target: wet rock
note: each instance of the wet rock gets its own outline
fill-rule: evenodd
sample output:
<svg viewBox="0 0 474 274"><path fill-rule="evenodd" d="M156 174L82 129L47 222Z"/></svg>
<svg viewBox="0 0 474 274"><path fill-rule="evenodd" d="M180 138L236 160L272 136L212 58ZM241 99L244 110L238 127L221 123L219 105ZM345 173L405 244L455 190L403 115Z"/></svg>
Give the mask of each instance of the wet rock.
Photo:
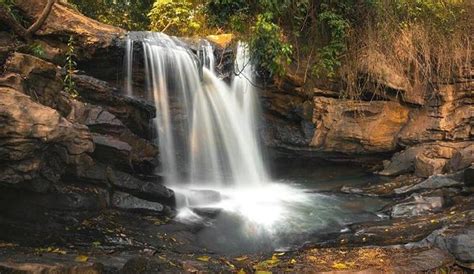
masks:
<svg viewBox="0 0 474 274"><path fill-rule="evenodd" d="M390 178L378 183L366 186L361 187L343 186L340 190L345 193L350 193L371 196L375 196L390 197L399 195L396 190L403 187L410 187L418 184L423 181L423 179L412 175L401 175L394 178Z"/></svg>
<svg viewBox="0 0 474 274"><path fill-rule="evenodd" d="M134 133L143 138L151 139L153 134L152 132L151 121L155 116L155 107L143 101L126 97L120 95L117 89L109 85L108 83L86 75L74 75L73 78L76 83L77 89L83 99L92 104L99 105L103 108L117 117L126 126Z"/></svg>
<svg viewBox="0 0 474 274"><path fill-rule="evenodd" d="M463 183L454 179L449 175L432 175L427 179L415 185L401 187L394 190L396 194L401 194L413 192L425 189L437 189L447 187L459 187L463 185Z"/></svg>
<svg viewBox="0 0 474 274"><path fill-rule="evenodd" d="M93 133L99 133L93 135L98 148L93 154L104 163L109 164L114 163L116 167L129 172L135 172L151 174L157 165L158 148L147 140L140 137L133 133L114 115L101 107L90 104L86 104L75 100L71 100L72 110L67 119L77 121L88 126ZM109 154L115 154L120 157L114 158Z"/></svg>
<svg viewBox="0 0 474 274"><path fill-rule="evenodd" d="M136 196L147 200L154 201L169 205L174 205L174 192L161 184L161 182L149 182L138 179L127 173L122 172L108 168L107 175L110 182L113 186L123 191L129 192Z"/></svg>
<svg viewBox="0 0 474 274"><path fill-rule="evenodd" d="M191 206L201 206L207 204L211 204L220 202L222 198L221 199L221 195L218 191L208 190L190 190L189 192L184 195L186 195L187 203Z"/></svg>
<svg viewBox="0 0 474 274"><path fill-rule="evenodd" d="M445 200L443 196L429 196L425 195L413 194L408 198L397 204L391 207L390 214L392 218L409 217L423 215L441 211L445 205Z"/></svg>
<svg viewBox="0 0 474 274"><path fill-rule="evenodd" d="M313 122L316 126L316 130L310 145L325 151L335 151L347 153L355 153L362 154L394 151L396 147L396 135L407 121L408 117L408 109L395 102L384 102L380 101L370 102L364 102L315 97L314 102Z"/></svg>
<svg viewBox="0 0 474 274"><path fill-rule="evenodd" d="M37 190L44 190L49 187L48 184L58 182L68 165L75 165L82 156L87 157L87 154L92 152L94 148L91 136L87 128L81 125L72 123L61 117L57 111L34 102L27 96L10 88L0 88L0 135L1 142L0 151L1 166L0 171L0 182L9 185L25 182L39 183Z"/></svg>
<svg viewBox="0 0 474 274"><path fill-rule="evenodd" d="M126 171L132 171L131 161L130 156L132 147L129 144L116 139L111 136L93 133L92 136L94 143L96 147L93 154L94 158L104 163L110 164Z"/></svg>
<svg viewBox="0 0 474 274"><path fill-rule="evenodd" d="M161 214L165 213L165 208L162 204L155 202L147 201L136 197L126 193L120 192L114 192L112 196L112 200L111 202L114 207L123 210L132 211L147 212Z"/></svg>

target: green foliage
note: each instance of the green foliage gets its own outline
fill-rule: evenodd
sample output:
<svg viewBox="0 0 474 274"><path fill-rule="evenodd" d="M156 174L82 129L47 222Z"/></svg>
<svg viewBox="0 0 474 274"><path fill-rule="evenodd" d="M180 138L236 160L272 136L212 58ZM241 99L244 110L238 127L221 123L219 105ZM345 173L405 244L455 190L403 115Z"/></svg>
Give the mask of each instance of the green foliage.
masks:
<svg viewBox="0 0 474 274"><path fill-rule="evenodd" d="M65 71L66 69L66 74L63 80L64 87L64 91L68 93L74 98L78 96L79 95L76 89L76 85L74 81L73 76L76 71L76 67L77 65L75 61L74 60L75 53L74 41L72 36L71 35L68 41L66 55L66 62L64 66Z"/></svg>
<svg viewBox="0 0 474 274"><path fill-rule="evenodd" d="M4 8L8 11L12 11L11 10L15 2L15 0L0 0L0 6Z"/></svg>
<svg viewBox="0 0 474 274"><path fill-rule="evenodd" d="M318 52L319 58L317 63L313 67L313 74L320 77L323 72L328 77L333 77L336 75L336 71L341 65L340 57L347 49L346 41L348 30L350 26L350 22L341 14L337 12L337 10L329 8L328 6L323 5L324 11L319 16L319 21L326 26L329 31L329 40L328 44L319 49Z"/></svg>
<svg viewBox="0 0 474 274"><path fill-rule="evenodd" d="M150 23L147 15L151 8L154 0L142 0L138 1L122 0L69 0L69 2L77 7L77 9L87 16L104 23L120 27L129 30L146 30Z"/></svg>
<svg viewBox="0 0 474 274"><path fill-rule="evenodd" d="M292 47L283 40L283 36L281 28L276 24L271 21L272 15L268 13L264 14L258 14L256 23L252 28L253 35L250 38L249 47L252 59L263 69L267 71L272 75L282 76L285 71L285 66L290 63L291 59L290 58L292 51Z"/></svg>
<svg viewBox="0 0 474 274"><path fill-rule="evenodd" d="M399 19L400 24L405 27L411 22L420 23L434 30L446 32L452 32L457 26L458 20L466 11L464 8L464 1L460 0L397 0L395 3L395 9Z"/></svg>
<svg viewBox="0 0 474 274"><path fill-rule="evenodd" d="M154 4L152 9L148 15L151 22L150 26L152 31L165 32L175 35L191 35L197 32L201 28L201 24L197 17L198 17L198 10L194 9L192 3L185 0L177 0L173 1L167 0L158 0Z"/></svg>
<svg viewBox="0 0 474 274"><path fill-rule="evenodd" d="M226 26L230 26L233 30L236 25L239 30L242 23L239 19L241 17L245 17L245 15L249 10L249 4L244 0L211 0L206 3L205 9L209 16L209 24L212 26L220 26L218 27Z"/></svg>
<svg viewBox="0 0 474 274"><path fill-rule="evenodd" d="M45 52L43 46L39 43L35 42L31 44L29 44L27 49L28 53L29 53L39 58L43 58L45 56Z"/></svg>

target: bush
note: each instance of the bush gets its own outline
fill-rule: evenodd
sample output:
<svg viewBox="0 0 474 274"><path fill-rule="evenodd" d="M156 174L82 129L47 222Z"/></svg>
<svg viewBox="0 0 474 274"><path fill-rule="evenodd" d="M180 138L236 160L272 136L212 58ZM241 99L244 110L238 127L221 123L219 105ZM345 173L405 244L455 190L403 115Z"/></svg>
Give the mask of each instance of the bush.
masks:
<svg viewBox="0 0 474 274"><path fill-rule="evenodd" d="M281 76L285 71L285 66L291 61L290 57L292 53L292 47L283 40L283 34L280 27L271 21L272 15L268 13L264 14L260 14L257 16L257 20L255 24L252 28L252 36L250 37L249 48L252 60L264 70L269 72L271 76Z"/></svg>
<svg viewBox="0 0 474 274"><path fill-rule="evenodd" d="M147 15L151 8L154 0L142 0L138 1L122 0L69 0L70 3L77 7L78 10L87 16L104 23L120 27L129 30L147 30L150 23Z"/></svg>
<svg viewBox="0 0 474 274"><path fill-rule="evenodd" d="M199 16L199 9L195 9L192 3L185 0L177 0L173 1L167 0L162 0L154 3L153 7L148 16L151 21L150 27L152 31L165 32L174 35L183 35L187 36L195 34L202 26L198 18Z"/></svg>

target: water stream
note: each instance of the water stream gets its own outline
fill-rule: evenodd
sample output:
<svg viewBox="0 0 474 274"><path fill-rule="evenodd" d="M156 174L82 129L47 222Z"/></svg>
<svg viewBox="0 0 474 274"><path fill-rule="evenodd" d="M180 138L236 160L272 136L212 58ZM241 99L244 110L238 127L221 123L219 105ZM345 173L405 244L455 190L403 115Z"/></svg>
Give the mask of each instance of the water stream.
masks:
<svg viewBox="0 0 474 274"><path fill-rule="evenodd" d="M284 248L301 243L318 231L325 233L339 231L346 225L357 220L376 219L380 217L373 213L382 206L383 202L373 199L355 199L358 206L346 207L348 200L354 199L331 194L316 193L315 186L302 185L301 181L270 177L264 162L258 135L258 121L261 116L258 98L258 89L254 87L255 78L246 43L237 43L234 76L230 85L219 79L216 73L213 47L206 41L201 41L197 52L192 52L188 45L176 38L159 33L139 32L129 34L125 60L125 91L130 96L137 96L133 90L133 47L141 43L143 47L144 67L146 78L145 98L150 98L155 103L157 116L155 123L162 167L159 171L166 179L166 184L176 192L179 212L176 220L187 223L202 223L206 226L199 233L204 247L225 252L240 252Z"/></svg>

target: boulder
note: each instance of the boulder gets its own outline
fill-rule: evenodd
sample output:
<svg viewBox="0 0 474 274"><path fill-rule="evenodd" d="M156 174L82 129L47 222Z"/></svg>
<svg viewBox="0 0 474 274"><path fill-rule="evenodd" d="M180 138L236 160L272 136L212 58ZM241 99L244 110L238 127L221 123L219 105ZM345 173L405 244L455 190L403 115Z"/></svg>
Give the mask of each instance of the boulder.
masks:
<svg viewBox="0 0 474 274"><path fill-rule="evenodd" d="M433 175L425 180L417 184L408 186L401 187L394 190L396 194L402 194L409 193L421 190L432 189L436 189L448 187L459 187L463 186L463 183L452 178L452 176L446 175Z"/></svg>
<svg viewBox="0 0 474 274"><path fill-rule="evenodd" d="M366 102L316 97L314 99L313 124L315 124L316 130L310 145L324 151L335 151L354 154L364 154L388 152L396 150L396 136L408 119L408 109L395 102L386 102L380 101L370 102Z"/></svg>
<svg viewBox="0 0 474 274"><path fill-rule="evenodd" d="M123 192L113 192L111 203L113 207L123 210L130 211L137 211L153 213L162 214L165 212L165 208L162 204L155 202L148 201L144 200Z"/></svg>
<svg viewBox="0 0 474 274"><path fill-rule="evenodd" d="M68 165L76 165L81 158L86 157L95 149L89 130L85 126L69 122L53 109L36 103L29 97L13 89L0 87L0 159L2 163L0 169L0 183L12 185L26 182L39 183L39 187L43 190L49 187L49 183L58 182Z"/></svg>
<svg viewBox="0 0 474 274"><path fill-rule="evenodd" d="M161 182L149 182L138 179L129 174L109 168L107 170L107 177L111 185L120 190L131 193L136 196L146 200L155 201L165 204L170 205L174 205L174 192L161 184Z"/></svg>
<svg viewBox="0 0 474 274"><path fill-rule="evenodd" d="M423 179L412 175L404 174L406 175L401 175L394 178L382 178L382 181L374 184L359 187L355 186L344 186L341 188L341 192L355 194L370 196L392 197L400 195L395 191L402 187L408 187L416 185L423 181Z"/></svg>
<svg viewBox="0 0 474 274"><path fill-rule="evenodd" d="M390 161L384 162L384 169L376 173L383 176L397 176L403 174L409 173L414 171L414 163L416 156L425 148L422 146L411 147L406 149L401 152L398 152L393 155Z"/></svg>
<svg viewBox="0 0 474 274"><path fill-rule="evenodd" d="M401 202L397 203L390 208L390 215L392 218L409 217L423 215L441 211L445 205L446 202L443 196L436 196L426 195L414 194L409 197Z"/></svg>
<svg viewBox="0 0 474 274"><path fill-rule="evenodd" d="M458 260L465 263L474 263L474 226L471 225L466 227L451 227L444 230L434 238L434 244L450 253Z"/></svg>
<svg viewBox="0 0 474 274"><path fill-rule="evenodd" d="M432 175L450 172L456 172L469 166L474 159L473 149L474 145L472 141L462 141L458 142L438 142L421 144L410 147L400 152L395 153L392 157L390 161L384 163L384 169L378 172L379 175L390 176L413 172L420 177L426 178Z"/></svg>

